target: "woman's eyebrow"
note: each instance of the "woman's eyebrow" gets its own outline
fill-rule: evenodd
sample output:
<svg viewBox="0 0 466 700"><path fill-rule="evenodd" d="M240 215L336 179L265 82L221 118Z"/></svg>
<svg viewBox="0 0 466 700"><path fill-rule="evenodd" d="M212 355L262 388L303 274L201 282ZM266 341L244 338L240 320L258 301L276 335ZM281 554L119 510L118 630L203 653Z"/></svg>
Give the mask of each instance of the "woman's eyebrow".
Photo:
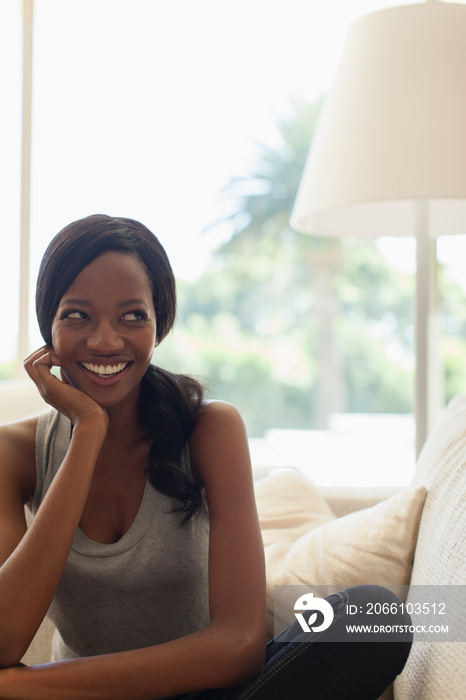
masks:
<svg viewBox="0 0 466 700"><path fill-rule="evenodd" d="M118 308L119 307L123 307L133 305L138 305L140 304L146 306L148 309L149 307L147 303L144 299L138 298L130 298L132 299L123 300L117 303Z"/></svg>
<svg viewBox="0 0 466 700"><path fill-rule="evenodd" d="M90 301L85 299L71 298L61 299L59 306L70 305L76 305L91 306L91 302Z"/></svg>

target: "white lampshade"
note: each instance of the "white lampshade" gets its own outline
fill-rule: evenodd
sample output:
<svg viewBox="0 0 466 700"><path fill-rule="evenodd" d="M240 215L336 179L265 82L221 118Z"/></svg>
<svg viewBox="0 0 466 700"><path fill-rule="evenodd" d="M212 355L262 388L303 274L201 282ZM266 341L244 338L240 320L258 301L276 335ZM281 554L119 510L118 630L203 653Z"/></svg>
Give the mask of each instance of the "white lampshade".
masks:
<svg viewBox="0 0 466 700"><path fill-rule="evenodd" d="M432 423L428 415L433 399L432 365L438 362L438 355L432 350L434 334L431 329L432 255L431 241L440 235L466 233L466 6L432 0L421 4L397 7L370 14L356 21L350 30L335 83L319 120L290 221L292 228L306 233L334 236L417 236L416 386L416 420L418 453Z"/></svg>
<svg viewBox="0 0 466 700"><path fill-rule="evenodd" d="M356 21L350 30L337 77L318 124L291 218L291 225L298 230L321 235L379 236L384 235L415 235L415 201L429 200L429 229L431 238L443 234L466 233L466 6L433 1L417 5L402 6L373 13Z"/></svg>

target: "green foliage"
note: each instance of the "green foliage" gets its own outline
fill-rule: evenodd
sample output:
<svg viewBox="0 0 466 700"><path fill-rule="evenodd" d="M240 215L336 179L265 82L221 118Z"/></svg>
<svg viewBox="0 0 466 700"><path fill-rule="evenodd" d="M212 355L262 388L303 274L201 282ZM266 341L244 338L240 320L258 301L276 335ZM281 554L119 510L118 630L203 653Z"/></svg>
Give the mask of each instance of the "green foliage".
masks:
<svg viewBox="0 0 466 700"><path fill-rule="evenodd" d="M234 265L212 270L195 282L179 284L179 316L176 331L157 351L156 362L175 371L188 371L206 381L210 395L235 403L244 415L250 434L257 436L274 427L302 428L317 427L318 386L324 360L319 363L319 323L316 311L317 297L311 281L317 276L310 267L302 269L302 256L295 257L291 245L284 254L281 248L264 258L250 252L244 267L250 266L251 274L238 275ZM412 411L413 369L412 326L414 279L390 269L374 242L350 241L339 247L343 263L330 277L330 285L336 294L339 313L333 324L334 342L341 351L344 411L403 413Z"/></svg>
<svg viewBox="0 0 466 700"><path fill-rule="evenodd" d="M311 373L308 359L301 350L298 344L285 337L271 345L267 339L242 331L237 318L229 312L221 311L211 317L198 313L191 313L185 323L177 325L175 330L155 352L154 362L176 372L188 372L199 378L206 386L208 395L228 401L236 405L242 413L251 435L262 435L269 427L308 427L310 418L310 407Z"/></svg>
<svg viewBox="0 0 466 700"><path fill-rule="evenodd" d="M412 366L412 357L403 347L396 343L391 357L387 345L387 340L377 331L380 330L362 319L358 322L345 318L341 335L345 348L346 359L345 366L345 376L348 392L348 412L363 413L408 413L412 411L412 394L414 388ZM395 343L392 339L389 343Z"/></svg>

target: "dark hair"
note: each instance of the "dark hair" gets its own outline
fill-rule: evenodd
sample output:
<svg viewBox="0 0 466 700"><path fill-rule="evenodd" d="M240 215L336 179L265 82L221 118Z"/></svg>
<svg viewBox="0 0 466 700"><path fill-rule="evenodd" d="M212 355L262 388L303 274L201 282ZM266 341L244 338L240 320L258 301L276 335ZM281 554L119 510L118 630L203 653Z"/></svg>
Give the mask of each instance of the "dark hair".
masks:
<svg viewBox="0 0 466 700"><path fill-rule="evenodd" d="M61 298L82 270L95 259L107 251L115 251L137 256L147 270L152 287L154 308L156 313L156 340L158 345L166 336L174 324L176 309L176 292L173 272L164 249L152 232L139 222L126 218L117 218L104 215L94 215L76 221L63 228L52 240L46 250L39 270L36 292L36 309L39 326L46 344L52 345L52 325ZM181 504L177 509L185 514L184 522L197 512L202 500L200 489L176 465L183 446L194 428L203 398L203 387L194 379L185 375L174 374L150 364L142 380L139 401L140 418L152 437L149 459L148 477L155 490L179 500Z"/></svg>

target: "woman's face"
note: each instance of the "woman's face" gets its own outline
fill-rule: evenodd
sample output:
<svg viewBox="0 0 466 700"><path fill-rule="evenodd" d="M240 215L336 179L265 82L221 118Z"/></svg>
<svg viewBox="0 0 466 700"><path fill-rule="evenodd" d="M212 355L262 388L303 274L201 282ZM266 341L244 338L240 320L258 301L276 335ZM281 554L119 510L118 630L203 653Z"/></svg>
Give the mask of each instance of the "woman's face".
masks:
<svg viewBox="0 0 466 700"><path fill-rule="evenodd" d="M61 368L70 383L90 396L102 406L109 408L131 400L136 404L141 380L150 363L156 340L156 319L152 296L152 289L146 268L136 256L111 251L103 254L83 269L62 297L52 325L52 346L61 363Z"/></svg>

